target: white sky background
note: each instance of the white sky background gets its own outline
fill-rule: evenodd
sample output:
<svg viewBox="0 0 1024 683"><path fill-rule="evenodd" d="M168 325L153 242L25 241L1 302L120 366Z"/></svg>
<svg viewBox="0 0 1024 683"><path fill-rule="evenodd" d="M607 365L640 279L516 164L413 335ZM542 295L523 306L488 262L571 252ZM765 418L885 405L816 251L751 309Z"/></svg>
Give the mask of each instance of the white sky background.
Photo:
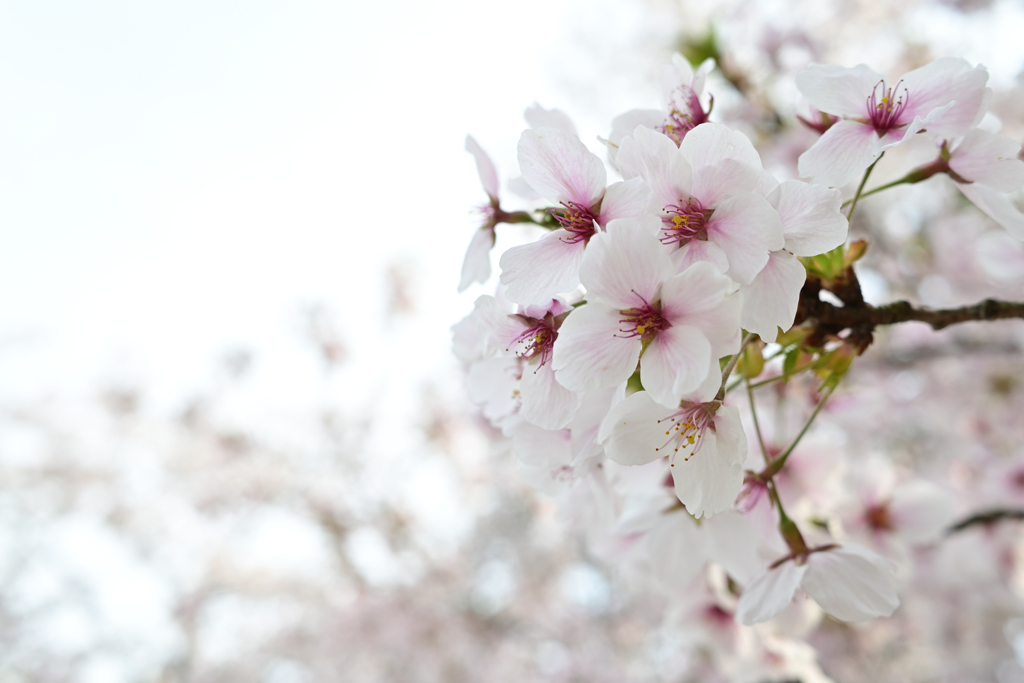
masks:
<svg viewBox="0 0 1024 683"><path fill-rule="evenodd" d="M94 390L98 381L139 380L154 403L176 408L187 393L208 379L218 355L235 347L254 348L256 380L266 399L292 406L312 393L320 369L300 344L303 305L324 301L336 310L353 361L347 397L360 404L361 390L391 375L407 385L449 360L447 328L467 312L479 290L455 297L459 266L476 220L468 210L485 199L462 139L471 131L495 157L505 182L513 168L522 110L534 100L563 108L579 95L560 97L549 77L554 63L577 64L582 89L596 86L597 74L581 55L563 49L582 27L609 50L636 35L622 24L568 17L570 1L532 0L511 6L503 3L227 2L36 2L0 4L0 296L0 396L26 398L57 392ZM410 268L419 314L402 326L382 324L383 272L390 263ZM590 141L616 109L616 98L599 93L604 108L579 121ZM627 23L639 7L621 3ZM600 18L619 16L605 3Z"/></svg>

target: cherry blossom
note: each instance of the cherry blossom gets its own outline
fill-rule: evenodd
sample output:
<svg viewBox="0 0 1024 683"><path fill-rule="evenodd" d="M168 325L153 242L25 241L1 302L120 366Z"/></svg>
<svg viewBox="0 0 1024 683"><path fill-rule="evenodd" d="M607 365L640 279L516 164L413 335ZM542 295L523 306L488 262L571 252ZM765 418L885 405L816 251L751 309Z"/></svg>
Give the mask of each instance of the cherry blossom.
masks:
<svg viewBox="0 0 1024 683"><path fill-rule="evenodd" d="M709 363L739 349L739 298L733 295L735 285L709 263L698 263L677 275L668 253L655 236L657 218L642 219L612 221L607 230L594 238L583 261L580 277L588 291L588 302L568 315L555 342L553 363L559 382L576 391L614 386L626 381L640 362L642 383L656 400L666 405L676 405L681 396L697 388L707 376Z"/></svg>
<svg viewBox="0 0 1024 683"><path fill-rule="evenodd" d="M910 72L893 81L888 81L880 74L862 64L849 68L815 63L796 77L797 87L812 105L822 112L840 117L799 160L799 174L826 186L841 187L853 180L885 151L926 130L933 138L949 140L962 135L981 118L992 92L984 86L989 76L983 66L973 67L960 58L943 58Z"/></svg>
<svg viewBox="0 0 1024 683"><path fill-rule="evenodd" d="M960 191L986 214L1001 225L1018 240L1024 241L1024 215L1008 195L1024 185L1024 163L1018 157L1021 147L1017 142L974 127L949 151L948 168Z"/></svg>
<svg viewBox="0 0 1024 683"><path fill-rule="evenodd" d="M784 245L778 214L765 199L754 192L763 172L759 155L745 136L720 124L706 123L691 130L677 150L668 137L641 126L621 142L617 160L624 178L642 178L652 188L657 203L662 209L661 242L674 250L673 257L680 270L697 261L709 261L738 283L748 285L767 263L770 252L781 249Z"/></svg>
<svg viewBox="0 0 1024 683"><path fill-rule="evenodd" d="M803 554L783 558L745 587L737 606L736 619L741 623L749 625L769 620L779 614L790 604L798 587L802 587L828 614L843 621L859 621L892 614L899 605L895 581L895 565L873 552L860 546L831 544L806 550Z"/></svg>
<svg viewBox="0 0 1024 683"><path fill-rule="evenodd" d="M613 219L641 216L650 209L651 193L641 180L614 183L606 188L606 173L603 163L573 135L556 127L523 131L518 147L519 163L525 180L545 198L562 206L551 213L561 227L538 241L510 249L501 256L501 282L508 287L506 295L510 301L526 305L542 304L558 294L571 291L579 285L579 267L586 245L599 229Z"/></svg>
<svg viewBox="0 0 1024 683"><path fill-rule="evenodd" d="M499 203L498 195L499 187L497 172L492 161L476 140L471 136L467 135L465 143L466 150L474 156L481 183L490 201L479 208L484 217L484 222L472 238L464 258L458 291L463 291L475 282L484 283L491 275L490 250L495 242L495 228L498 223Z"/></svg>

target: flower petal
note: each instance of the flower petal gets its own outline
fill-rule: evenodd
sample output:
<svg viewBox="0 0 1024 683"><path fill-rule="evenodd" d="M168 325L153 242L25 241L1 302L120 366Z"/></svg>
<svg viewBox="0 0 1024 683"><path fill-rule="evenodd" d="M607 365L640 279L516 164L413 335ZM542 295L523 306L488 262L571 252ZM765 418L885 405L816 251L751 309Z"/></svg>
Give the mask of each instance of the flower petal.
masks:
<svg viewBox="0 0 1024 683"><path fill-rule="evenodd" d="M580 242L570 242L571 233L560 228L535 242L510 248L502 255L499 262L501 270L500 282L508 288L505 295L508 300L522 305L546 304L558 294L571 291L579 285L579 268L584 255L584 244Z"/></svg>
<svg viewBox="0 0 1024 683"><path fill-rule="evenodd" d="M1024 183L1024 163L1018 157L1022 146L1015 141L978 129L972 129L964 136L950 155L949 164L953 171L966 180L984 184L1002 192L1013 192Z"/></svg>
<svg viewBox="0 0 1024 683"><path fill-rule="evenodd" d="M801 177L809 177L813 183L834 187L842 187L851 181L869 166L881 153L881 143L872 126L853 121L846 120L837 123L830 127L814 145L798 158L798 169Z"/></svg>
<svg viewBox="0 0 1024 683"><path fill-rule="evenodd" d="M895 578L896 568L894 564L870 550L854 545L844 545L837 548L812 554L808 557L806 574L801 585L827 613L842 621L860 621L877 617L891 615L899 604Z"/></svg>
<svg viewBox="0 0 1024 683"><path fill-rule="evenodd" d="M630 395L610 409L599 430L598 439L610 459L621 465L644 465L672 452L670 447L666 447L667 438L661 422L673 414L673 410L660 405L644 390Z"/></svg>
<svg viewBox="0 0 1024 683"><path fill-rule="evenodd" d="M703 240L692 240L670 254L677 272L682 272L695 263L702 262L708 262L721 272L728 270L728 259L722 248L712 242Z"/></svg>
<svg viewBox="0 0 1024 683"><path fill-rule="evenodd" d="M660 221L653 217L643 219L621 219L610 222L606 231L596 234L590 241L580 267L580 280L587 289L588 300L602 302L621 310L642 305L642 300L653 304L662 281L674 274L675 270L668 252L655 236Z"/></svg>
<svg viewBox="0 0 1024 683"><path fill-rule="evenodd" d="M471 135L467 135L465 143L465 149L474 156L481 183L486 193L493 199L497 199L499 191L499 182L497 172L492 161L476 140Z"/></svg>
<svg viewBox="0 0 1024 683"><path fill-rule="evenodd" d="M779 214L787 251L799 256L815 256L826 252L844 243L848 233L848 221L840 212L842 198L839 190L788 179L779 185L768 197L769 202Z"/></svg>
<svg viewBox="0 0 1024 683"><path fill-rule="evenodd" d="M862 117L866 115L866 102L876 84L883 80L883 76L863 64L852 67L843 67L834 65L812 64L805 70L797 74L795 80L798 89L811 105L823 112L839 116Z"/></svg>
<svg viewBox="0 0 1024 683"><path fill-rule="evenodd" d="M639 127L632 132L632 136L622 140L616 158L616 163L624 178L642 178L652 189L660 208L691 196L691 181L692 175L690 165L680 153L670 138L663 134L647 128Z"/></svg>
<svg viewBox="0 0 1024 683"><path fill-rule="evenodd" d="M522 402L521 413L524 419L533 424L544 429L553 430L561 429L569 424L582 401L582 396L576 392L567 389L557 382L551 363L540 365L537 361L526 365L523 372L520 388Z"/></svg>
<svg viewBox="0 0 1024 683"><path fill-rule="evenodd" d="M952 139L962 135L982 117L992 92L984 86L988 79L988 72L983 66L973 67L961 58L945 57L903 75L902 80L908 96L907 106L900 118L902 123L916 117L927 117L930 112L954 103L939 119L928 125L928 134L938 139Z"/></svg>
<svg viewBox="0 0 1024 683"><path fill-rule="evenodd" d="M739 318L741 303L740 297L731 296L736 290L736 284L708 263L701 262L695 264L682 273L666 281L662 287L662 316L673 325L686 325L698 328L711 343L713 357L718 358L738 351L740 338Z"/></svg>
<svg viewBox="0 0 1024 683"><path fill-rule="evenodd" d="M978 183L969 184L957 183L957 186L964 195L981 210L991 218L1001 225L1016 239L1024 241L1024 215L1010 199L1007 195L996 190L986 185Z"/></svg>
<svg viewBox="0 0 1024 683"><path fill-rule="evenodd" d="M577 391L612 387L627 380L635 372L641 349L640 338L619 336L621 314L618 310L592 301L572 311L561 326L554 345L552 362L558 382L567 388Z"/></svg>
<svg viewBox="0 0 1024 683"><path fill-rule="evenodd" d="M791 602L807 570L807 565L799 566L792 560L788 560L761 575L745 587L738 603L735 618L740 623L748 626L771 619L783 611Z"/></svg>
<svg viewBox="0 0 1024 683"><path fill-rule="evenodd" d="M542 128L555 128L578 138L578 132L570 117L563 111L556 109L546 109L534 101L534 104L525 110L524 117L529 127L536 131Z"/></svg>
<svg viewBox="0 0 1024 683"><path fill-rule="evenodd" d="M522 133L518 147L518 160L525 180L546 199L556 202L572 201L588 208L599 200L606 186L606 172L603 164L576 136L556 128L543 128L536 131L527 129Z"/></svg>
<svg viewBox="0 0 1024 683"><path fill-rule="evenodd" d="M798 306L800 292L806 280L806 270L796 257L785 251L772 252L768 263L757 276L750 285L742 287L743 303L741 322L743 328L759 335L764 342L772 342L776 340L779 328L785 331L792 327Z"/></svg>
<svg viewBox="0 0 1024 683"><path fill-rule="evenodd" d="M612 184L608 187L601 204L601 209L596 222L604 228L612 220L624 218L638 218L655 210L653 193L649 186L640 178L634 178L629 180Z"/></svg>
<svg viewBox="0 0 1024 683"><path fill-rule="evenodd" d="M659 332L641 356L641 383L653 399L664 406L676 407L683 395L697 389L706 377L712 356L711 344L703 333L695 327L684 325L676 325Z"/></svg>
<svg viewBox="0 0 1024 683"><path fill-rule="evenodd" d="M491 274L490 251L495 242L495 234L493 229L487 228L481 228L476 231L469 245L463 262L458 290L460 292L465 291L473 282L482 283L487 281Z"/></svg>
<svg viewBox="0 0 1024 683"><path fill-rule="evenodd" d="M741 425L738 410L731 406L720 406L714 418L714 428L705 432L698 450L685 459L676 457L672 471L676 495L694 517L710 516L731 508L741 490L743 482L743 464L747 456L747 441Z"/></svg>
<svg viewBox="0 0 1024 683"><path fill-rule="evenodd" d="M706 225L708 239L723 249L729 261L729 268L725 274L740 284L749 284L767 262L769 252L782 249L785 243L778 213L764 198L752 193L730 197L720 204Z"/></svg>

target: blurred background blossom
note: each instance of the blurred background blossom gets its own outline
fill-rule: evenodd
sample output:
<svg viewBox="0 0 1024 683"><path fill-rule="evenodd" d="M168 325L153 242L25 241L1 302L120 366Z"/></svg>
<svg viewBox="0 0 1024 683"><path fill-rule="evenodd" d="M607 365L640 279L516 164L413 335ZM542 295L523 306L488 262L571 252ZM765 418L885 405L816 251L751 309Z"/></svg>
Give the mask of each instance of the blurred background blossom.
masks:
<svg viewBox="0 0 1024 683"><path fill-rule="evenodd" d="M809 62L866 63L884 73L901 73L939 56L959 56L988 66L1003 136L1024 137L1024 8L1008 0L806 1L526 0L513 6L475 3L225 2L6 4L0 22L0 603L0 681L573 681L723 681L687 645L686 619L585 542L586 525L520 481L514 456L468 402L448 331L486 287L455 295L461 260L484 196L462 139L471 132L493 156L503 181L513 177L522 110L534 102L569 111L588 145L624 110L657 104L656 68L675 51L719 53L722 68L713 73L716 115L751 135L773 173L790 167L815 136L794 124L798 97L792 77ZM1012 322L923 333L914 326L888 331L851 377L857 390L827 413L827 447L851 456L875 450L959 488L966 498L1024 501L1021 472L1022 331ZM829 623L814 635L822 669L838 681L1024 680L1024 537L1012 523L966 530L928 555L936 598L862 629ZM959 202L954 188L934 182L896 190L861 209L873 246L859 273L870 302L906 297L936 307L990 296L1021 299L1024 249ZM934 616L934 631L892 644L921 613ZM499 249L527 238L511 229L499 234ZM966 453L991 464L979 472L957 461ZM740 654L729 681L745 679Z"/></svg>

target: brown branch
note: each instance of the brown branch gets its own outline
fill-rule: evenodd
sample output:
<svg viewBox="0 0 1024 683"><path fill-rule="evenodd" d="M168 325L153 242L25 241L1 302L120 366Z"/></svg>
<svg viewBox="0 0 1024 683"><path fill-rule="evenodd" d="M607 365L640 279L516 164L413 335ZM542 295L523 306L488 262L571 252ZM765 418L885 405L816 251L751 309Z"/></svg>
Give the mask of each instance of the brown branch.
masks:
<svg viewBox="0 0 1024 683"><path fill-rule="evenodd" d="M1000 520L1006 519L1019 520L1024 520L1024 510L1014 509L996 509L974 514L957 523L950 526L947 530L947 534L951 534L976 525L990 525Z"/></svg>

